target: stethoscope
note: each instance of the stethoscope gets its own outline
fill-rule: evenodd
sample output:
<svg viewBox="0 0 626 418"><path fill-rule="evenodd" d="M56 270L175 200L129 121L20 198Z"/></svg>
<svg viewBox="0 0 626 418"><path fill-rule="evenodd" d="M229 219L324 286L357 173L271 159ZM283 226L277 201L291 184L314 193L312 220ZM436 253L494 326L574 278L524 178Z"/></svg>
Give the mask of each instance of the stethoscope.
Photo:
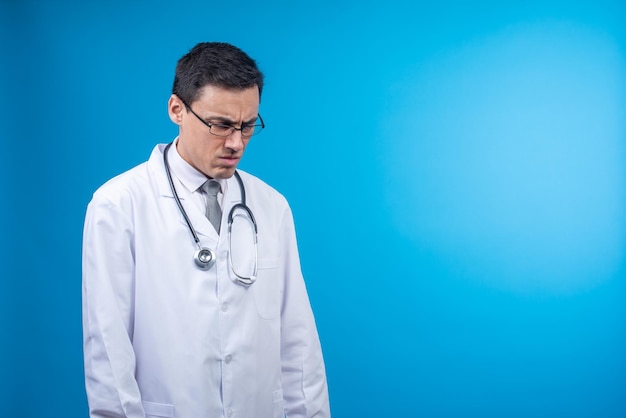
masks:
<svg viewBox="0 0 626 418"><path fill-rule="evenodd" d="M245 285L250 285L256 281L258 269L258 233L257 224L251 210L246 204L245 187L239 174L236 170L234 174L238 182L241 193L241 202L234 205L230 210L228 216L229 261L230 267L238 282ZM254 231L254 247L255 253L253 274L249 277L246 277L237 273L234 267L232 252L232 226L235 213L237 209L245 211ZM176 191L173 181L168 161L167 153L172 144L170 142L165 148L163 153L164 165L170 187L178 207L192 235L197 247L193 257L196 265L203 270L208 270L215 263L216 257L215 253L212 249L202 246L198 236L186 212Z"/></svg>

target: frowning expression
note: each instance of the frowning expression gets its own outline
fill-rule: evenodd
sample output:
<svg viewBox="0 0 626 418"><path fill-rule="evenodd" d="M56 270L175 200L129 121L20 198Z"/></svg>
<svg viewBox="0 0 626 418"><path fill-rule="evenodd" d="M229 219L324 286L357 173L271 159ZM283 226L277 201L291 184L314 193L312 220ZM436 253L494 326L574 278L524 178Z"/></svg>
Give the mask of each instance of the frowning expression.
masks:
<svg viewBox="0 0 626 418"><path fill-rule="evenodd" d="M198 99L191 103L187 103L193 112L188 109L179 97L175 95L171 96L168 103L168 112L173 122L179 125L179 137L177 143L177 150L184 160L208 177L219 179L231 178L251 137L242 136L240 129L235 131L230 135L225 137L212 134L206 123L211 124L229 125L238 128L254 124L258 117L259 99L259 89L255 86L241 91L209 85L201 89Z"/></svg>

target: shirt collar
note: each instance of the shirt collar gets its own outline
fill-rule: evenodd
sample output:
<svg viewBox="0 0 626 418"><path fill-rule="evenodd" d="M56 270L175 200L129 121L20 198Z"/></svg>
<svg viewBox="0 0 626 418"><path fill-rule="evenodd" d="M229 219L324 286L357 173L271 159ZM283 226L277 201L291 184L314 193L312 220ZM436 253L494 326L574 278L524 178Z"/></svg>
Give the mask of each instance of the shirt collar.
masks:
<svg viewBox="0 0 626 418"><path fill-rule="evenodd" d="M189 192L196 192L208 179L206 175L196 169L183 159L178 152L177 147L178 138L176 138L172 147L169 148L168 153L168 158L172 172ZM220 185L222 194L225 192L226 183L226 179L215 179Z"/></svg>

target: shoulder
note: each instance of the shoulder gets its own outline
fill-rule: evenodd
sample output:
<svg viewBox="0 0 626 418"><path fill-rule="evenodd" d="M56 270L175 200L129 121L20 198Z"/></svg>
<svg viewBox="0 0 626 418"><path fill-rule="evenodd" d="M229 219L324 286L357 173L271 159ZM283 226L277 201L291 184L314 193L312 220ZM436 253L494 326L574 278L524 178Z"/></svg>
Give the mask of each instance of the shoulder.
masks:
<svg viewBox="0 0 626 418"><path fill-rule="evenodd" d="M258 214L257 218L274 219L278 221L291 217L291 209L287 200L281 193L261 179L255 176L241 170L237 170L241 177L244 184L246 199L246 203L252 210L256 214Z"/></svg>
<svg viewBox="0 0 626 418"><path fill-rule="evenodd" d="M90 204L98 203L111 204L115 206L124 206L134 200L141 199L149 194L153 193L154 187L155 177L160 175L159 172L163 168L157 164L160 151L158 145L153 151L149 160L138 165L112 178L99 187L94 193Z"/></svg>
<svg viewBox="0 0 626 418"><path fill-rule="evenodd" d="M129 170L112 178L98 188L93 195L92 201L107 201L117 205L124 199L136 195L136 191L146 190L145 185L146 187L148 182L147 167L147 163L145 162Z"/></svg>
<svg viewBox="0 0 626 418"><path fill-rule="evenodd" d="M279 204L288 205L286 198L281 193L264 181L253 175L242 170L238 169L237 171L240 175L244 184L246 194L251 199L269 200Z"/></svg>

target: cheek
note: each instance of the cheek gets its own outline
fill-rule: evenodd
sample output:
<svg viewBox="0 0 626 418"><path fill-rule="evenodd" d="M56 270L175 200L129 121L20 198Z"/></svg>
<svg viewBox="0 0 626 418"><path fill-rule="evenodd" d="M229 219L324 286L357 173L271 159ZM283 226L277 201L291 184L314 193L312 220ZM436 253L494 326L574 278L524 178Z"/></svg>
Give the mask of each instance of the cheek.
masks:
<svg viewBox="0 0 626 418"><path fill-rule="evenodd" d="M210 141L208 141L201 146L200 146L198 150L199 154L198 154L201 159L207 163L209 163L213 161L219 153L219 145L215 144Z"/></svg>

